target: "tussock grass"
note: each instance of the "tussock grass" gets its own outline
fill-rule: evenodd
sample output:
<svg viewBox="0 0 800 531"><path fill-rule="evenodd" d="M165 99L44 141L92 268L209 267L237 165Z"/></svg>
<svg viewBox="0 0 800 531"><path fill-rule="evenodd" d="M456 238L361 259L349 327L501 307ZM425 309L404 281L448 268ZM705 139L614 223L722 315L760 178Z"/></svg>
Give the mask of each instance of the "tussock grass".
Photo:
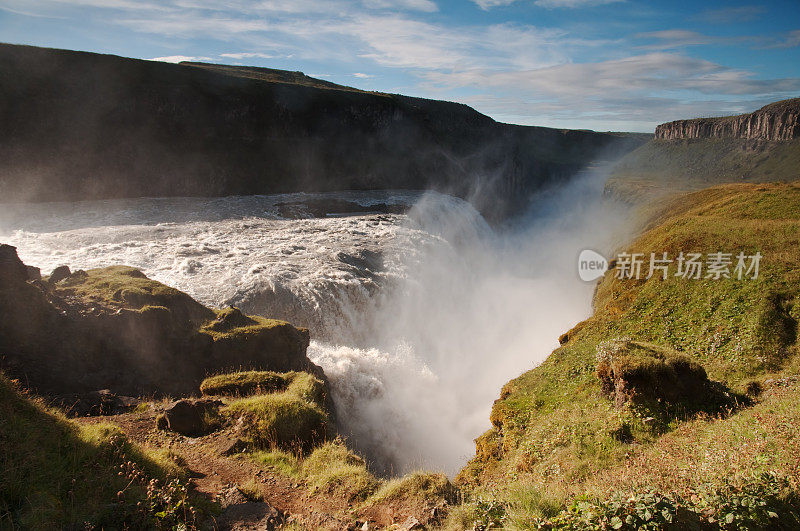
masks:
<svg viewBox="0 0 800 531"><path fill-rule="evenodd" d="M215 341L219 341L223 340L228 341L234 340L241 341L245 341L249 338L262 335L266 331L285 327L294 328L289 323L284 321L257 316L245 316L244 320L236 318L230 320L233 312L237 312L241 315L238 309L233 308L231 309L217 310L215 319L203 325L200 329L201 333L211 336Z"/></svg>
<svg viewBox="0 0 800 531"><path fill-rule="evenodd" d="M698 363L686 356L670 349L647 343L628 340L604 342L599 345L596 374L600 381L602 391L613 398L618 406L629 400L640 402L656 400L663 400L671 404L681 403L695 407L699 410L710 397L711 388L705 369Z"/></svg>
<svg viewBox="0 0 800 531"><path fill-rule="evenodd" d="M455 488L444 474L421 471L415 471L398 478L390 480L383 484L379 490L369 497L365 504L374 505L398 500L407 501L417 499L434 503L438 501L445 501L452 504L457 497Z"/></svg>
<svg viewBox="0 0 800 531"><path fill-rule="evenodd" d="M343 497L352 502L364 501L380 487L380 481L369 472L363 459L349 450L340 439L328 442L315 449L305 460L302 465L302 471L308 480L312 492L322 494L332 494Z"/></svg>
<svg viewBox="0 0 800 531"><path fill-rule="evenodd" d="M233 402L226 408L225 414L235 418L244 417L244 422L241 431L242 436L255 448L271 449L275 448L292 450L302 452L306 451L327 437L328 416L322 408L290 393L285 392L262 395L256 395Z"/></svg>
<svg viewBox="0 0 800 531"><path fill-rule="evenodd" d="M237 488L248 501L253 502L259 502L264 501L264 496L261 485L254 477L248 481L238 486Z"/></svg>
<svg viewBox="0 0 800 531"><path fill-rule="evenodd" d="M245 371L233 373L221 374L204 379L200 386L201 394L208 396L243 396L283 391L287 388L290 380L284 374L268 371Z"/></svg>
<svg viewBox="0 0 800 531"><path fill-rule="evenodd" d="M325 403L327 394L325 384L313 375L303 372L278 373L262 371L250 371L237 373L218 375L205 380L200 387L204 394L222 394L245 395L255 392L266 392L266 394L254 394L230 401L222 414L230 418L243 419L241 433L253 449L286 450L303 453L310 451L315 445L325 440L328 432L329 418Z"/></svg>

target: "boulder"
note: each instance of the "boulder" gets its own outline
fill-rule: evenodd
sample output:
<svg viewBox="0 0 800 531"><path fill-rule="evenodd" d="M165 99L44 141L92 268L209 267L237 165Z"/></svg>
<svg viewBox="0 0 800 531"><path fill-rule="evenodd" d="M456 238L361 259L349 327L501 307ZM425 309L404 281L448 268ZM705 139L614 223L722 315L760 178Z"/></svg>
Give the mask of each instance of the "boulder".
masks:
<svg viewBox="0 0 800 531"><path fill-rule="evenodd" d="M218 518L216 522L220 529L239 530L251 530L256 529L270 531L281 528L285 521L285 515L277 509L269 504L264 502L254 502L247 501L238 503L228 503Z"/></svg>
<svg viewBox="0 0 800 531"><path fill-rule="evenodd" d="M209 418L217 416L221 401L204 399L200 400L193 400L183 399L175 402L168 407L159 421L159 427L188 436L198 436L207 433L213 429L213 423L209 422Z"/></svg>
<svg viewBox="0 0 800 531"><path fill-rule="evenodd" d="M59 282L70 277L71 273L70 269L67 265L63 265L55 268L48 279L51 284L54 284Z"/></svg>

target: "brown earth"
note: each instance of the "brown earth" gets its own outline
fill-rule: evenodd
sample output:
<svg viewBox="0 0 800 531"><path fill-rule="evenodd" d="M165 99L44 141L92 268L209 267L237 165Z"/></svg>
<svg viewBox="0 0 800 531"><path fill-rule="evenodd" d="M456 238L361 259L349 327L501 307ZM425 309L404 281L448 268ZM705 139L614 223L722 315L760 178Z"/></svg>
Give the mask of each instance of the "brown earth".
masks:
<svg viewBox="0 0 800 531"><path fill-rule="evenodd" d="M178 462L189 471L191 489L208 500L220 504L222 512L212 518L212 528L230 530L271 529L272 521L284 524L294 524L303 529L344 531L363 528L365 523L368 529L403 529L407 521L417 521L422 525L429 524L441 517L443 509L430 506L418 500L410 502L396 500L361 509L351 504L343 497L329 494L314 495L305 480L288 476L273 468L259 465L245 454L235 452L237 438L232 427L226 427L213 433L198 437L188 437L156 428L156 418L163 407L154 403L149 409L105 417L83 417L75 420L87 424L107 422L117 425L129 439L145 447L168 449ZM262 502L248 501L238 488L244 485L252 485L254 480L263 498Z"/></svg>

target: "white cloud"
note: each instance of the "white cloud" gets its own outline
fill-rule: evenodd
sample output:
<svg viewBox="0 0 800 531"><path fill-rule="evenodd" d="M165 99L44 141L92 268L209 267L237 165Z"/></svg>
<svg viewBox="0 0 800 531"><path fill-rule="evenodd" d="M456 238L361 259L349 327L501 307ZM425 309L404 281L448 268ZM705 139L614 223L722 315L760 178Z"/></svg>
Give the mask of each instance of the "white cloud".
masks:
<svg viewBox="0 0 800 531"><path fill-rule="evenodd" d="M538 6L550 9L557 8L575 8L595 6L625 1L627 0L535 0L533 3ZM473 0L473 2L483 9L488 10L494 7L503 6L507 6L520 0Z"/></svg>
<svg viewBox="0 0 800 531"><path fill-rule="evenodd" d="M503 24L486 26L447 27L396 16L373 17L367 16L354 19L350 24L334 28L358 39L362 44L363 51L358 55L385 66L426 69L459 69L494 66L498 68L530 68L556 64L567 59L566 54L561 50L562 38L566 35L561 31Z"/></svg>
<svg viewBox="0 0 800 531"><path fill-rule="evenodd" d="M597 33L510 22L453 23L445 13L425 16L439 9L435 0L163 0L157 4L127 0L0 0L4 5L50 15L81 14L106 24L119 24L138 33L155 35L169 46L157 53L213 53L204 46L225 43L222 50L211 49L217 58L232 60L294 58L298 68L317 69L323 64L334 80L347 76L364 80L378 73L380 81L397 84L375 88L472 103L493 116L521 122L581 125L576 120L624 124L649 124L651 120L729 110L743 101L777 99L800 91L799 79L758 79L749 72L675 52L687 46L749 44L763 49L800 46L800 30L763 37L719 37L681 29L665 29L610 39L577 36ZM518 2L549 9L578 9L626 0L472 0L485 10ZM759 15L759 9L706 12L701 16L721 21ZM171 55L154 59L164 61L212 61L207 57ZM381 75L387 70L395 70L392 76Z"/></svg>
<svg viewBox="0 0 800 531"><path fill-rule="evenodd" d="M518 0L473 0L481 9L488 10L494 7L510 5Z"/></svg>
<svg viewBox="0 0 800 531"><path fill-rule="evenodd" d="M800 78L754 79L753 73L678 54L650 53L621 59L589 63L566 64L526 71L495 71L483 69L455 72L426 72L419 75L434 87L448 90L468 88L481 91L480 95L463 99L466 103L474 105L481 111L496 117L519 123L579 123L582 118L585 124L596 123L622 123L640 130L646 130L660 121L686 116L725 114L738 103L741 111L741 101L771 101L800 91ZM722 96L729 98L721 103Z"/></svg>
<svg viewBox="0 0 800 531"><path fill-rule="evenodd" d="M369 8L376 9L396 9L426 12L435 12L439 9L436 3L431 0L362 0L363 5Z"/></svg>
<svg viewBox="0 0 800 531"><path fill-rule="evenodd" d="M711 38L697 32L677 29L673 29L671 30L667 30L639 33L634 36L637 38L651 38L666 41L671 41L697 43L707 43Z"/></svg>
<svg viewBox="0 0 800 531"><path fill-rule="evenodd" d="M265 53L257 52L241 52L239 53L224 53L220 54L220 58L221 57L238 60L245 59L254 58L271 59L276 57Z"/></svg>
<svg viewBox="0 0 800 531"><path fill-rule="evenodd" d="M541 7L552 8L575 8L602 5L625 1L627 0L537 0L533 3Z"/></svg>
<svg viewBox="0 0 800 531"><path fill-rule="evenodd" d="M800 46L800 29L788 32L780 41L773 45L768 46L774 48L791 48Z"/></svg>
<svg viewBox="0 0 800 531"><path fill-rule="evenodd" d="M727 8L707 10L702 13L695 18L702 21L715 24L728 24L738 22L745 22L754 20L760 17L766 10L765 6L751 5L742 6Z"/></svg>
<svg viewBox="0 0 800 531"><path fill-rule="evenodd" d="M651 53L622 59L590 63L567 64L527 71L491 71L482 69L448 73L440 72L430 72L421 75L429 81L454 88L469 86L492 87L521 90L547 97L606 97L626 94L671 91L693 91L705 94L739 94L756 95L771 92L786 92L800 89L800 78L756 80L750 72L725 67L715 63L678 54Z"/></svg>
<svg viewBox="0 0 800 531"><path fill-rule="evenodd" d="M214 17L207 17L192 15L174 15L150 18L129 18L117 19L118 23L140 32L159 34L170 36L214 35L219 38L223 38L238 34L268 31L272 28L267 22L260 20L255 20Z"/></svg>
<svg viewBox="0 0 800 531"><path fill-rule="evenodd" d="M194 56L175 55L171 56L158 57L149 59L149 60L154 61L158 61L172 63L188 62L207 61L212 61L212 58L208 57L198 56Z"/></svg>

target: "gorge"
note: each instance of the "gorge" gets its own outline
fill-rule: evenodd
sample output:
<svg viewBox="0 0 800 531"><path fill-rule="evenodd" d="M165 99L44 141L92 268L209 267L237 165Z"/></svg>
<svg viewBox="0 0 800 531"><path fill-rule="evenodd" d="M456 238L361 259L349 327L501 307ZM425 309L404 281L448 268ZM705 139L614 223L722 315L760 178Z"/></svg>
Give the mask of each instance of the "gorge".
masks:
<svg viewBox="0 0 800 531"><path fill-rule="evenodd" d="M655 136L527 127L499 123L464 105L360 90L288 71L192 62L178 65L69 51L0 44L0 96L15 103L0 109L6 127L0 133L0 417L0 461L11 463L0 479L0 524L54 523L193 528L202 518L222 528L392 529L611 528L730 523L800 525L798 497L798 260L800 215L798 99L776 102L748 115L675 121L657 126ZM762 276L746 282L734 279L622 278L610 272L589 283L579 279L575 263L586 248L606 258L625 250L644 254L745 250L764 253ZM75 504L74 489L84 488L94 505ZM88 394L100 407L80 407ZM181 411L194 422L181 430Z"/></svg>

